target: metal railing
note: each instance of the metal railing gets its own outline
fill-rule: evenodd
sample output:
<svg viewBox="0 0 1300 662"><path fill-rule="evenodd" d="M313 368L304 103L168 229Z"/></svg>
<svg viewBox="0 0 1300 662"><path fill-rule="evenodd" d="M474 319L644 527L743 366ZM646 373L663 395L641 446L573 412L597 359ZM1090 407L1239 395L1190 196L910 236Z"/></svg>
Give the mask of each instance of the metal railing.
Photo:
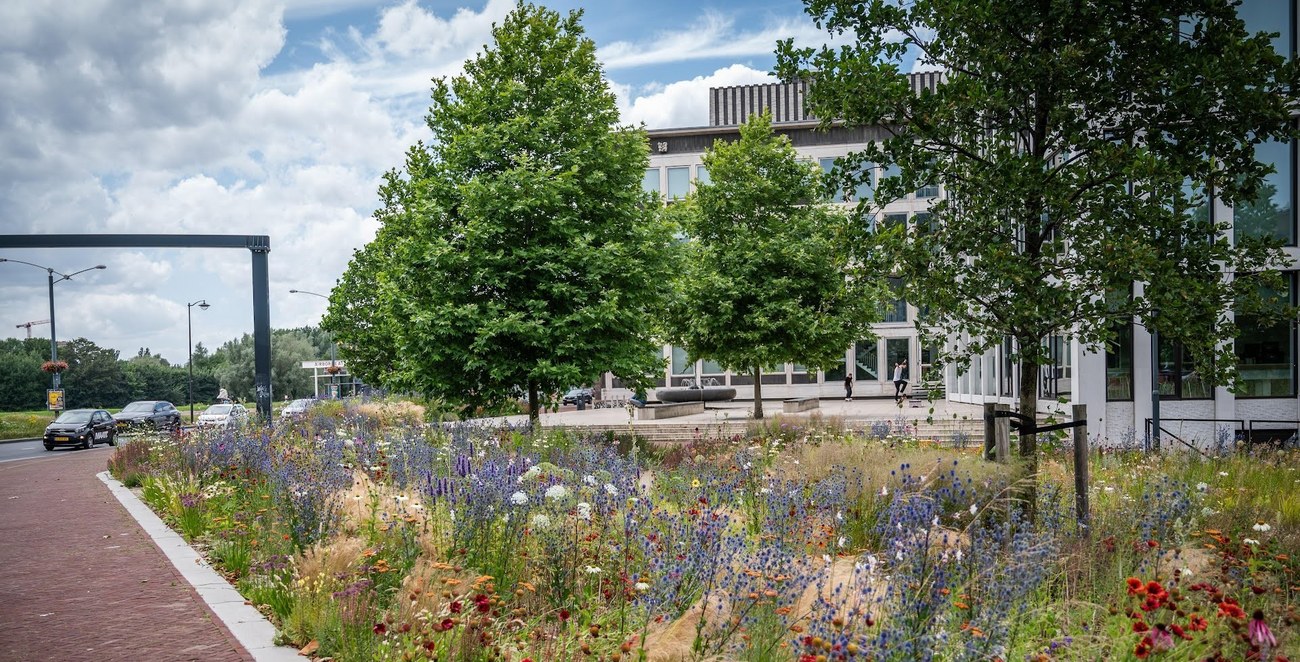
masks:
<svg viewBox="0 0 1300 662"><path fill-rule="evenodd" d="M1245 419L1193 418L1169 418L1161 417L1160 435L1174 440L1206 457L1210 457L1197 446L1185 440L1178 434L1166 428L1164 424L1173 422L1210 423L1214 424L1223 423L1233 424L1233 446L1235 451L1237 442L1242 439L1242 433L1247 431L1247 423ZM1153 439L1152 418L1144 418L1145 445L1149 445L1149 440ZM1222 428L1216 425L1212 431L1217 435Z"/></svg>

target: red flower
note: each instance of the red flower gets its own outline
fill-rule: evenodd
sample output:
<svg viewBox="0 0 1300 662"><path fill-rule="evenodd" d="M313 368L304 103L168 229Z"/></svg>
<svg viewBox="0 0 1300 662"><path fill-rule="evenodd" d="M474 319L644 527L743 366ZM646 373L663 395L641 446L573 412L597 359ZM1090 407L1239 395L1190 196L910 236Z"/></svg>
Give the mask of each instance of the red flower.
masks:
<svg viewBox="0 0 1300 662"><path fill-rule="evenodd" d="M462 605L460 601L454 601L450 603L449 608L450 612L454 614L459 614L462 610Z"/></svg>
<svg viewBox="0 0 1300 662"><path fill-rule="evenodd" d="M1231 618L1244 619L1246 615L1243 609L1238 605L1233 602L1229 602L1230 598L1218 604L1219 609L1218 611L1219 615Z"/></svg>
<svg viewBox="0 0 1300 662"><path fill-rule="evenodd" d="M1169 629L1174 635L1179 637L1185 640L1191 640L1192 638L1182 627L1175 623L1169 625Z"/></svg>
<svg viewBox="0 0 1300 662"><path fill-rule="evenodd" d="M1194 613L1189 616L1189 621L1187 629L1193 631L1205 631L1208 627L1208 621L1204 618L1197 614Z"/></svg>
<svg viewBox="0 0 1300 662"><path fill-rule="evenodd" d="M1137 595L1138 591L1142 589L1143 585L1142 581L1135 577L1129 577L1126 581L1129 595Z"/></svg>
<svg viewBox="0 0 1300 662"><path fill-rule="evenodd" d="M373 629L374 633L378 635L384 635L387 631L387 627L385 623L379 622L374 625Z"/></svg>
<svg viewBox="0 0 1300 662"><path fill-rule="evenodd" d="M1134 648L1134 655L1139 659L1146 659L1150 654L1152 650L1153 644L1151 637L1148 635L1143 638Z"/></svg>
<svg viewBox="0 0 1300 662"><path fill-rule="evenodd" d="M441 621L440 626L441 631L448 631L452 629L455 625L451 618L446 618Z"/></svg>
<svg viewBox="0 0 1300 662"><path fill-rule="evenodd" d="M1133 623L1132 628L1133 633L1141 633L1145 632L1149 630L1149 626L1142 620L1138 620Z"/></svg>
<svg viewBox="0 0 1300 662"><path fill-rule="evenodd" d="M570 612L566 609L561 609L559 612L559 617L561 621L567 621L570 616Z"/></svg>

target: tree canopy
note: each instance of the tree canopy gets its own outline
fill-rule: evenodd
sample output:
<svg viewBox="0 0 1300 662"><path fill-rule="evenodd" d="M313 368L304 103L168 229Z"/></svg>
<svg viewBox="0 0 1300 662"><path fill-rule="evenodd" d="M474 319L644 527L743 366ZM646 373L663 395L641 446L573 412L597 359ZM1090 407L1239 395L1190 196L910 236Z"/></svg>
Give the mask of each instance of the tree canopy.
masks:
<svg viewBox="0 0 1300 662"><path fill-rule="evenodd" d="M860 208L865 215L923 185L940 183L945 195L930 207L932 227L895 230L864 238L865 260L902 276L907 299L929 309L925 324L964 356L981 353L1009 336L1015 339L1021 369L1020 410L1036 415L1040 367L1048 358L1042 341L1053 334L1070 334L1086 346L1099 347L1112 339L1114 320L1136 316L1149 326L1196 349L1207 373L1225 381L1233 368L1231 312L1250 306L1260 283L1275 283L1282 256L1275 242L1230 235L1224 218L1203 212L1212 193L1230 205L1253 201L1269 168L1255 159L1259 144L1292 138L1297 65L1275 52L1267 34L1248 35L1232 0L1181 0L1076 2L1027 0L916 0L912 3L805 0L818 25L851 42L843 47L800 50L787 41L778 48L780 75L813 81L807 104L823 120L884 127L891 136L855 156L861 162L898 165L897 175L881 180L874 203ZM945 73L933 89L913 85L901 67L914 56ZM1036 439L1027 433L1020 450L1032 459Z"/></svg>
<svg viewBox="0 0 1300 662"><path fill-rule="evenodd" d="M684 243L686 266L678 283L681 295L674 305L671 323L673 339L686 347L691 356L712 359L726 369L753 375L755 417L762 418L761 372L764 367L793 362L815 370L844 360L846 348L857 339L870 337L870 323L877 315L879 278L853 278L850 274L850 225L846 215L825 205L820 168L799 158L788 138L773 133L770 113L752 116L741 128L739 141L715 143L702 157L711 182L697 184L697 191L686 203L680 218L689 240Z"/></svg>
<svg viewBox="0 0 1300 662"><path fill-rule="evenodd" d="M534 416L544 396L570 386L592 382L606 371L639 382L661 361L652 330L668 289L660 278L669 270L671 234L640 184L648 159L645 132L620 126L616 105L576 11L565 15L521 2L493 31L494 42L465 64L465 74L435 81L427 122L435 140L410 148L403 173L390 172L380 193L385 205L377 212L382 250L361 249L336 290L324 325L338 334L341 352L351 362L354 356L387 387L414 391L475 407L494 407L527 395ZM373 349L364 345L380 333L386 340Z"/></svg>

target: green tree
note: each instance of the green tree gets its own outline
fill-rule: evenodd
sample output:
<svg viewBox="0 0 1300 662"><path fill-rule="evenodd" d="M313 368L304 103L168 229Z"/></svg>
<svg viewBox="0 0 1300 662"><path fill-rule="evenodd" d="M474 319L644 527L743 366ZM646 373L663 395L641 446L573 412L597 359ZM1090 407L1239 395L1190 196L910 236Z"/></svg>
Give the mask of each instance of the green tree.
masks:
<svg viewBox="0 0 1300 662"><path fill-rule="evenodd" d="M381 207L375 214L382 224L374 240L354 252L348 267L331 293L328 313L321 325L341 340L337 355L345 358L348 373L366 383L398 388L400 324L390 303L396 300L387 268L407 216L401 210L403 196L409 195L407 181L390 174L388 182L380 189Z"/></svg>
<svg viewBox="0 0 1300 662"><path fill-rule="evenodd" d="M61 383L66 392L66 400L68 408L85 407L120 407L128 401L129 394L118 351L101 347L86 338L77 338L70 341L59 343L59 359L67 362L69 366L62 376Z"/></svg>
<svg viewBox="0 0 1300 662"><path fill-rule="evenodd" d="M377 303L349 287L335 290L326 326L336 333L349 364L363 351L369 330L358 327L361 319L376 319L378 332L394 334L396 351L381 356L396 363L378 382L391 388L416 391L473 407L498 407L526 393L534 420L544 397L568 386L592 382L607 370L634 382L643 380L661 360L652 327L668 292L661 279L668 270L670 234L640 184L648 158L645 132L620 126L617 107L598 63L594 43L583 35L579 11L565 15L521 2L493 31L494 43L465 64L465 74L435 81L427 123L435 138L431 145L416 144L408 153L404 176L390 172L381 193L386 204L375 216L396 231L386 238L396 245L383 256L362 252L343 279L345 284L378 283ZM361 368L368 379L377 361Z"/></svg>
<svg viewBox="0 0 1300 662"><path fill-rule="evenodd" d="M702 157L712 183L700 185L682 209L682 223L689 238L685 243L686 267L677 285L681 294L672 307L670 336L695 358L713 359L726 369L754 375L754 417L764 418L761 394L761 368L792 362L818 369L843 360L846 348L858 338L871 338L870 325L878 313L876 279L851 278L847 215L815 201L824 199L820 168L801 159L787 137L773 134L770 114L756 115L740 128L739 141L717 143Z"/></svg>
<svg viewBox="0 0 1300 662"><path fill-rule="evenodd" d="M284 395L295 397L312 392L311 373L301 367L301 361L317 359L317 350L313 345L308 334L299 329L275 329L272 333L272 370L271 381L272 391L278 397ZM240 400L253 400L255 362L253 336L245 333L241 338L225 342L213 355L218 365L214 372L221 388L225 388L232 398ZM200 391L200 387L209 388L211 383L202 380L196 375L196 400L215 397L215 392Z"/></svg>
<svg viewBox="0 0 1300 662"><path fill-rule="evenodd" d="M1090 2L1023 0L917 0L908 3L804 0L816 23L850 42L836 48L796 49L787 40L778 47L778 69L783 78L814 80L807 102L813 115L854 125L882 127L887 137L856 156L860 162L898 165L898 175L884 179L864 214L923 185L941 184L946 195L930 208L933 228L908 232L904 227L864 240L868 263L902 276L906 298L928 309L927 327L939 337L971 337L951 358L969 358L1012 336L1018 348L1021 414L1037 415L1040 368L1049 360L1043 341L1054 334L1069 334L1091 349L1112 340L1111 320L1132 315L1206 359L1201 371L1221 382L1232 378L1231 310L1261 304L1252 294L1262 282L1276 284L1281 253L1267 242L1228 242L1223 226L1196 212L1211 190L1230 204L1252 200L1269 168L1255 160L1256 143L1291 137L1298 68L1274 52L1268 35L1249 35L1235 13L1236 0L1101 0ZM934 89L917 92L899 67L916 55L947 72ZM1020 448L1031 476L1037 471L1035 434L1022 434ZM1106 297L1107 292L1126 292L1139 283L1134 297Z"/></svg>
<svg viewBox="0 0 1300 662"><path fill-rule="evenodd" d="M7 338L0 341L0 410L17 411L40 409L45 407L45 390L50 387L50 376L41 370L41 365L48 358L49 348L48 340Z"/></svg>

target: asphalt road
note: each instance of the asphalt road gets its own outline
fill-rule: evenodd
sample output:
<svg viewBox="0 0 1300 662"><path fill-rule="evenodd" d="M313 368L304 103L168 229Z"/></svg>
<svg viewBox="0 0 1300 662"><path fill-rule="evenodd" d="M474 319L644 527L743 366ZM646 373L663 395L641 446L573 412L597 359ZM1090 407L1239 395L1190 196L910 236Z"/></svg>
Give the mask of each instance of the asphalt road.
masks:
<svg viewBox="0 0 1300 662"><path fill-rule="evenodd" d="M0 444L0 463L45 456L56 457L68 454L89 452L84 450L72 447L57 447L51 451L45 451L41 440L36 440L12 442ZM94 452L114 448L105 444L99 444L94 447Z"/></svg>

